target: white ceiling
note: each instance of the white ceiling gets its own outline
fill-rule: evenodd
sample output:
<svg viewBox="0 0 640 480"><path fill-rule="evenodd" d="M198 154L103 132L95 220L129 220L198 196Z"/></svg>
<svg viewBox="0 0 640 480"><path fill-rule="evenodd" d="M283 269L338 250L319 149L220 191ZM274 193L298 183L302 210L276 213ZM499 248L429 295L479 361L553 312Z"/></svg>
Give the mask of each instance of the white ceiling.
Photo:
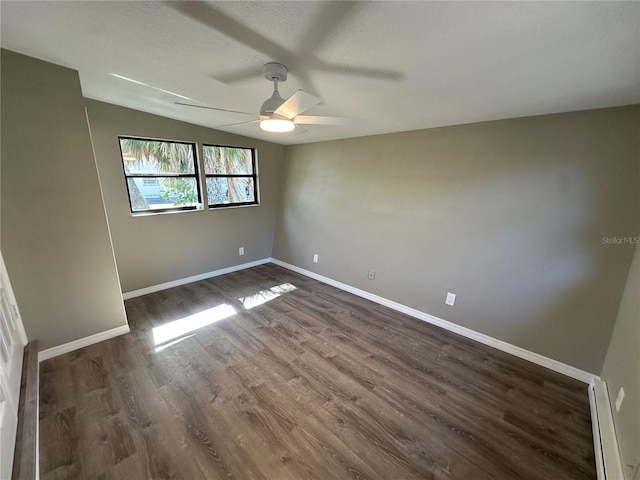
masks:
<svg viewBox="0 0 640 480"><path fill-rule="evenodd" d="M209 127L243 121L247 116L175 105L180 98L150 87L174 92L207 105L257 113L262 102L271 95L271 85L262 76L262 64L273 60L289 66L290 77L279 89L285 98L300 88L322 98L324 102L305 113L354 117L364 120L353 126L310 126L304 135L263 133L256 124L219 128L226 131L285 144L303 143L490 120L640 103L640 2L313 2L111 2L38 2L2 0L1 5L1 47L79 70L84 96ZM111 75L119 74L150 86L138 85Z"/></svg>

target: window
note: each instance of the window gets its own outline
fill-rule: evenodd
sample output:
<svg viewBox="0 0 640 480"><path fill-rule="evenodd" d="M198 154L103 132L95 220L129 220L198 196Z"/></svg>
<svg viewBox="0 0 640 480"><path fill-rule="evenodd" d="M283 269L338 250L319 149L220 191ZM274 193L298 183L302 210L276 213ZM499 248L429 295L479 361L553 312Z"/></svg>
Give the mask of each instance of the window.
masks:
<svg viewBox="0 0 640 480"><path fill-rule="evenodd" d="M143 186L155 186L159 185L158 179L156 178L143 178Z"/></svg>
<svg viewBox="0 0 640 480"><path fill-rule="evenodd" d="M245 205L258 205L258 196L255 151L249 148L203 145L204 166L209 207L214 208Z"/></svg>
<svg viewBox="0 0 640 480"><path fill-rule="evenodd" d="M121 153L128 192L131 213L194 210L201 205L200 189L197 175L195 145L191 143L165 141L126 137L119 137Z"/></svg>

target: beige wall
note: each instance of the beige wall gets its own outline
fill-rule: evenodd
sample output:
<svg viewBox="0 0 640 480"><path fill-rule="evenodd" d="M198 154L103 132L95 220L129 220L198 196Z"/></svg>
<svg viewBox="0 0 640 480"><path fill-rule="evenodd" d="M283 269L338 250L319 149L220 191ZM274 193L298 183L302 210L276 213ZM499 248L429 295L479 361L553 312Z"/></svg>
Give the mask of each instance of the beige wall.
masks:
<svg viewBox="0 0 640 480"><path fill-rule="evenodd" d="M607 382L613 413L625 478L630 479L634 478L634 468L640 468L640 282L640 246L636 246L634 255L610 344L607 353L601 377ZM624 387L625 393L624 401L619 412L615 411L615 403L620 387Z"/></svg>
<svg viewBox="0 0 640 480"><path fill-rule="evenodd" d="M41 340L42 349L126 324L83 107L87 105L101 182L123 290L130 291L271 256L275 257L594 373L601 370L632 255L632 247L603 244L602 237L638 235L639 199L638 194L640 109L636 106L484 123L287 147L245 138L80 97L78 72L2 50L2 246L30 338ZM255 207L131 217L116 136L126 135L257 147L262 205ZM613 341L604 373L613 379L618 349ZM443 301L447 290L458 294L456 307L446 307ZM377 271L376 281L365 279L369 268ZM313 253L320 254L320 264L311 263ZM246 256L238 256L238 246L245 246Z"/></svg>
<svg viewBox="0 0 640 480"><path fill-rule="evenodd" d="M90 139L78 75L76 71L7 51L1 50L1 151L2 163L1 198L2 250L29 340L38 340L41 350L124 325L126 320Z"/></svg>
<svg viewBox="0 0 640 480"><path fill-rule="evenodd" d="M276 212L280 191L281 169L284 153L283 146L218 131L97 101L86 100L87 109L96 156L123 292L127 292L264 258L271 257ZM124 135L197 142L227 145L253 147L257 149L260 198L261 206L194 211L179 213L131 217L117 135ZM245 256L239 256L237 250L241 246L245 248Z"/></svg>
<svg viewBox="0 0 640 480"><path fill-rule="evenodd" d="M640 214L638 193L640 109L636 106L482 123L287 147L282 206L276 230L273 257L382 296L480 332L593 373L600 373L632 255L632 249L602 244L602 237L637 235ZM455 308L443 304L447 291L458 294ZM376 281L367 280L367 270L376 269ZM312 263L312 253L319 253L320 263Z"/></svg>

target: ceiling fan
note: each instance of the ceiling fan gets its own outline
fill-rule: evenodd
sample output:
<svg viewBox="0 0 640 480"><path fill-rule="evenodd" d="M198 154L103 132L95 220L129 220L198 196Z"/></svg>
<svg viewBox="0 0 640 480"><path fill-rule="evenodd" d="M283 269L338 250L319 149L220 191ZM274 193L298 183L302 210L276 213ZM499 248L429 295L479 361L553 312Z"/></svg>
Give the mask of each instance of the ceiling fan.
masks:
<svg viewBox="0 0 640 480"><path fill-rule="evenodd" d="M303 131L307 131L300 125L344 125L352 123L354 119L342 117L299 115L322 101L320 98L300 90L297 91L286 100L281 97L278 88L278 83L286 81L288 72L286 66L275 62L271 62L264 65L264 78L273 82L273 95L262 104L259 115L252 113L180 102L174 102L180 105L248 115L256 116L260 119L221 125L217 127L222 127L254 123L259 123L261 129L270 132L290 132L297 127Z"/></svg>

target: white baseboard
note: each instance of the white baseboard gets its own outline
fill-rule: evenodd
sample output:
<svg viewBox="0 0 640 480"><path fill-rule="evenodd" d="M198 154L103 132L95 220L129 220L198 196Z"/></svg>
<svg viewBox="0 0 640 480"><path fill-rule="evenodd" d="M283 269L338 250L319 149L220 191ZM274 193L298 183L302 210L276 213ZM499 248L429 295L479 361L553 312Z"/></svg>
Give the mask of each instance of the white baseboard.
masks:
<svg viewBox="0 0 640 480"><path fill-rule="evenodd" d="M41 351L38 354L38 361L40 362L81 348L124 334L129 333L130 329L128 325L124 325L106 331L95 334Z"/></svg>
<svg viewBox="0 0 640 480"><path fill-rule="evenodd" d="M264 258L259 260L254 261L221 269L180 279L127 292L122 294L124 300L130 299L136 297L179 286L214 277L261 265L266 264L271 262L271 258Z"/></svg>
<svg viewBox="0 0 640 480"><path fill-rule="evenodd" d="M595 379L590 382L589 390L595 451L597 476L598 480L616 480L624 478L623 470L616 436L611 403L606 382L599 379Z"/></svg>
<svg viewBox="0 0 640 480"><path fill-rule="evenodd" d="M343 290L354 294L413 317L427 322L500 350L584 382L589 383L594 379L600 378L596 375L525 349L494 338L410 307L318 274L273 258L270 261L275 264Z"/></svg>
<svg viewBox="0 0 640 480"><path fill-rule="evenodd" d="M36 409L37 414L36 421L36 445L35 452L36 450L35 461L35 480L40 480L40 472L39 468L40 452L39 450L40 428L39 422L40 416L40 369L38 364L37 373L37 378ZM38 353L38 362L41 361L40 357L40 353Z"/></svg>

